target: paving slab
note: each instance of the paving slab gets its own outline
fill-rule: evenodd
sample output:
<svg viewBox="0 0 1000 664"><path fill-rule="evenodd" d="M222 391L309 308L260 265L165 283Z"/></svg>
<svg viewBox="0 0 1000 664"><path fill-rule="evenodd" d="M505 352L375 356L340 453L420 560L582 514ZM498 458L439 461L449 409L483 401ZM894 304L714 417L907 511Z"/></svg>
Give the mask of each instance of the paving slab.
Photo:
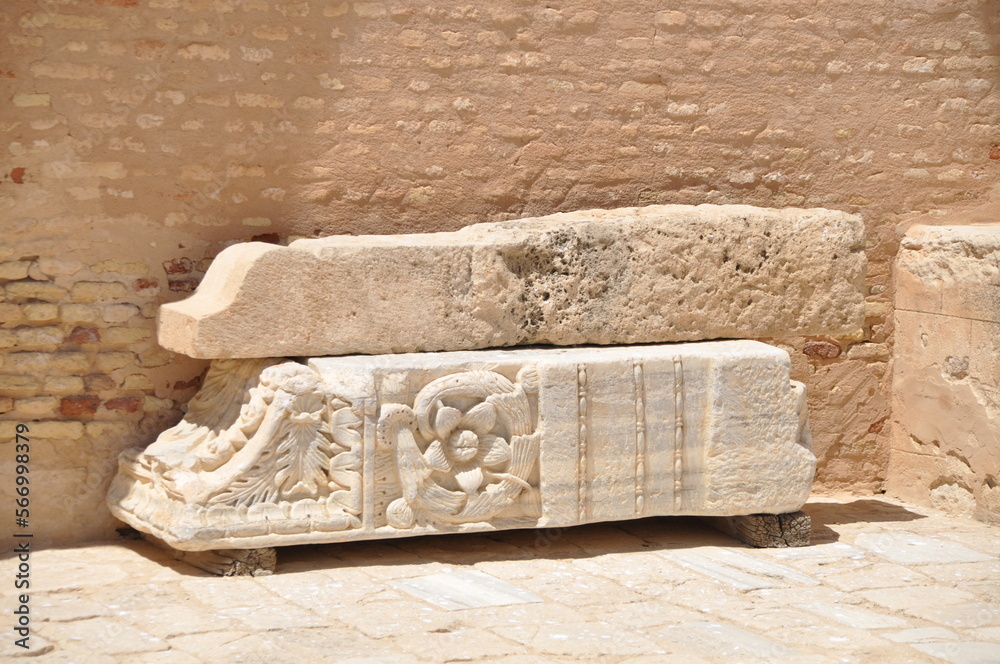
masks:
<svg viewBox="0 0 1000 664"><path fill-rule="evenodd" d="M992 562L997 558L973 550L952 541L909 534L879 533L877 534L862 534L855 540L855 544L899 564L914 565L972 562Z"/></svg>
<svg viewBox="0 0 1000 664"><path fill-rule="evenodd" d="M962 642L955 643L914 644L913 647L931 655L955 664L996 664L1000 659L1000 644L981 642Z"/></svg>
<svg viewBox="0 0 1000 664"><path fill-rule="evenodd" d="M444 573L424 576L393 582L393 586L442 608L450 610L539 602L543 601L542 597L530 591L513 585L484 573L473 570L457 570Z"/></svg>
<svg viewBox="0 0 1000 664"><path fill-rule="evenodd" d="M32 649L27 659L52 664L328 663L431 664L447 660L509 664L588 662L721 664L785 661L803 664L995 662L1000 640L1000 576L988 546L1000 528L878 498L814 497L804 509L831 531L824 544L781 552L750 549L694 521L671 517L561 529L496 532L482 535L415 538L388 543L363 542L291 548L280 553L277 573L265 577L216 578L175 562L143 542L115 542L37 551L32 555L33 577L45 578L44 591L32 592ZM0 661L21 659L8 630L0 644ZM0 598L4 613L13 609L9 592ZM0 561L0 578L12 568L8 558ZM955 562L926 562L953 554Z"/></svg>

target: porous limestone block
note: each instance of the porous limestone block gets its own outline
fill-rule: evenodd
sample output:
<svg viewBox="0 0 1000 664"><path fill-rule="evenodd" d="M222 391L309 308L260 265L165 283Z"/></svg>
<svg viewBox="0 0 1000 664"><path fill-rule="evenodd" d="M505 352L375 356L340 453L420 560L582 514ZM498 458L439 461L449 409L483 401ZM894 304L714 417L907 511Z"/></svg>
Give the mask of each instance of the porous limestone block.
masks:
<svg viewBox="0 0 1000 664"><path fill-rule="evenodd" d="M795 512L807 500L814 472L802 385L789 380L790 361L785 351L751 340L655 346L558 348L313 358L302 363L283 360L216 360L183 420L146 449L126 450L107 500L115 516L177 548L189 550L244 548L527 527L555 527L656 515L734 515Z"/></svg>
<svg viewBox="0 0 1000 664"><path fill-rule="evenodd" d="M859 217L825 209L764 209L745 206L667 206L574 212L508 222L476 224L456 232L390 236L339 236L294 242L286 247L260 243L237 244L219 253L193 297L161 307L158 339L165 348L199 358L238 358L392 353L475 349L532 344L618 344L851 333L863 324L864 228Z"/></svg>
<svg viewBox="0 0 1000 664"><path fill-rule="evenodd" d="M896 266L896 299L893 394L893 441L886 487L894 494L917 503L930 504L953 513L972 515L1000 523L1000 332L1000 223L976 225L916 226L910 229L902 242Z"/></svg>

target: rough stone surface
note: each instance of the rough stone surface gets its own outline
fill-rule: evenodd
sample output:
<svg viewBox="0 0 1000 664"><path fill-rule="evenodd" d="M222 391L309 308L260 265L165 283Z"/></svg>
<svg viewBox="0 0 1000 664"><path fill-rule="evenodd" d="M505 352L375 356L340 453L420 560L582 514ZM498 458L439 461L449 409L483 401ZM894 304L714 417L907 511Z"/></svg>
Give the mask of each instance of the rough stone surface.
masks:
<svg viewBox="0 0 1000 664"><path fill-rule="evenodd" d="M851 333L863 325L863 225L858 217L821 209L768 210L748 207L705 205L593 210L511 222L474 225L453 233L398 236L331 237L278 247L259 243L233 246L219 255L193 298L161 308L158 341L167 348L198 358L235 358L463 350L540 343L560 345L641 343L690 340Z"/></svg>
<svg viewBox="0 0 1000 664"><path fill-rule="evenodd" d="M893 446L887 487L898 496L931 504L958 514L973 514L985 519L1000 520L1000 223L1000 206L987 216L995 223L976 225L914 226L903 239L896 271L897 297L893 392Z"/></svg>
<svg viewBox="0 0 1000 664"><path fill-rule="evenodd" d="M147 449L125 451L107 502L116 516L182 550L256 547L515 528L545 528L666 514L727 515L794 512L807 500L816 462L810 449L803 386L790 381L787 353L759 342L733 341L659 346L454 352L310 359L307 364L274 360L217 360L184 419Z"/></svg>

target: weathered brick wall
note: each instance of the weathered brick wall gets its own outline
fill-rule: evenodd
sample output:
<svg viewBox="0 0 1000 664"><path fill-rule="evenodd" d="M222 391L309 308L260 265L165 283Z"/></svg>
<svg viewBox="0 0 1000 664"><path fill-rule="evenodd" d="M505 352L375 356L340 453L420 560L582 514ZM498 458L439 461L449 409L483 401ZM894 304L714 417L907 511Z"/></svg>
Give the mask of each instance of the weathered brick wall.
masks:
<svg viewBox="0 0 1000 664"><path fill-rule="evenodd" d="M999 4L980 0L806 3L795 0L650 2L344 2L312 0L5 0L0 6L3 164L0 331L0 444L5 451L16 421L31 425L36 536L63 541L110 535L113 524L101 501L119 449L148 441L175 419L205 364L170 355L154 344L155 308L190 292L220 247L255 237L283 242L294 236L446 230L477 222L575 209L665 203L745 203L766 206L821 206L861 213L869 226L869 319L855 338L788 341L797 375L808 383L821 486L875 490L885 470L891 258L896 250L895 224L913 213L980 199L1000 175ZM0 486L0 505L10 505L10 486Z"/></svg>

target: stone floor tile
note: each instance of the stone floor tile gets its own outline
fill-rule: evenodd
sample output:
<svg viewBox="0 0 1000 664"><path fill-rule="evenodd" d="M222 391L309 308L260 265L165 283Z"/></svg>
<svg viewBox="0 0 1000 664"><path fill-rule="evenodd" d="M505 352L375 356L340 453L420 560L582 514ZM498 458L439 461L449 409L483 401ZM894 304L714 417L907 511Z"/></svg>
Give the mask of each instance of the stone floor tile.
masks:
<svg viewBox="0 0 1000 664"><path fill-rule="evenodd" d="M284 600L325 615L329 615L348 610L362 600L376 595L386 589L386 584L372 579L360 571L348 569L337 569L326 572L315 571L311 572L287 573L282 571L276 574L257 578L257 583Z"/></svg>
<svg viewBox="0 0 1000 664"><path fill-rule="evenodd" d="M393 640L395 646L419 658L432 662L470 661L503 657L519 654L526 654L526 646L483 629L469 628L452 631L418 633L399 637Z"/></svg>
<svg viewBox="0 0 1000 664"><path fill-rule="evenodd" d="M916 617L952 627L962 629L972 629L1000 625L1000 603L972 603L947 606L929 606L907 609L906 612Z"/></svg>
<svg viewBox="0 0 1000 664"><path fill-rule="evenodd" d="M628 631L608 622L589 620L585 622L552 624L523 624L491 629L494 633L515 641L535 651L550 655L595 658L609 656L655 655L667 656L668 651L654 641L633 631Z"/></svg>
<svg viewBox="0 0 1000 664"><path fill-rule="evenodd" d="M1000 660L1000 644L994 643L966 642L956 643L938 643L912 644L912 647L953 664L997 664Z"/></svg>
<svg viewBox="0 0 1000 664"><path fill-rule="evenodd" d="M194 598L208 606L217 609L228 609L242 607L254 607L267 605L276 602L277 597L257 582L254 577L238 576L240 577L205 577L182 580L179 585L190 597Z"/></svg>
<svg viewBox="0 0 1000 664"><path fill-rule="evenodd" d="M470 533L422 538L420 547L416 551L423 559L440 563L468 565L491 560L518 560L534 558L545 553L537 549L523 550L506 539L507 531L501 531L494 533ZM529 532L534 535L537 541L544 541L545 535L544 528Z"/></svg>
<svg viewBox="0 0 1000 664"><path fill-rule="evenodd" d="M842 571L831 569L821 578L824 584L846 591L852 591L877 588L886 588L919 585L933 585L931 578L913 569L891 563L877 562L873 564L867 564L857 569Z"/></svg>
<svg viewBox="0 0 1000 664"><path fill-rule="evenodd" d="M231 620L238 621L254 630L280 630L299 627L320 627L330 625L330 620L324 617L285 600L277 599L269 604L228 608L215 610L225 620Z"/></svg>
<svg viewBox="0 0 1000 664"><path fill-rule="evenodd" d="M178 650L171 649L171 650L143 653L132 653L119 658L120 664L204 664L204 661L188 653Z"/></svg>
<svg viewBox="0 0 1000 664"><path fill-rule="evenodd" d="M425 662L428 660L421 660L410 654L398 654L396 655L378 655L370 657L350 657L343 659L338 659L337 664L416 664L419 662ZM507 657L497 661L508 662Z"/></svg>
<svg viewBox="0 0 1000 664"><path fill-rule="evenodd" d="M394 568L407 565L421 565L434 562L420 557L417 552L421 549L424 542L429 537L422 537L397 541L363 541L343 543L328 546L324 549L332 553L341 566L357 569L369 567L389 567Z"/></svg>
<svg viewBox="0 0 1000 664"><path fill-rule="evenodd" d="M755 553L780 561L801 561L809 563L823 564L864 559L870 555L868 552L842 542L832 542L801 547L765 549L756 550Z"/></svg>
<svg viewBox="0 0 1000 664"><path fill-rule="evenodd" d="M737 611L731 609L705 610L712 615L702 617L702 621L724 621L753 633L766 636L780 635L781 644L805 653L811 649L820 648L824 651L865 650L876 649L890 644L867 631L851 627L830 619L792 607L786 608L762 607L756 606Z"/></svg>
<svg viewBox="0 0 1000 664"><path fill-rule="evenodd" d="M62 623L52 622L39 624L38 632L46 638L60 647L85 653L97 652L113 655L165 650L169 647L166 640L132 626L122 619L115 617L101 617Z"/></svg>
<svg viewBox="0 0 1000 664"><path fill-rule="evenodd" d="M995 558L971 549L952 541L940 538L933 538L905 533L862 533L854 541L855 545L873 552L893 562L903 565L917 565L966 562L984 562L995 561Z"/></svg>
<svg viewBox="0 0 1000 664"><path fill-rule="evenodd" d="M974 581L988 580L997 581L1000 577L1000 559L986 562L940 564L922 567L919 572L939 581L959 583Z"/></svg>
<svg viewBox="0 0 1000 664"><path fill-rule="evenodd" d="M993 641L1000 642L1000 627L987 627L985 628L981 628L969 630L966 632L976 640L981 641Z"/></svg>
<svg viewBox="0 0 1000 664"><path fill-rule="evenodd" d="M526 578L517 580L518 584L536 593L546 600L573 606L585 606L589 604L601 603L611 600L622 603L639 601L644 597L636 591L626 588L603 576L589 573L576 565L576 561L560 564L558 569L549 569Z"/></svg>
<svg viewBox="0 0 1000 664"><path fill-rule="evenodd" d="M663 596L672 592L673 588L683 582L702 577L695 572L672 564L665 564L662 556L649 551L641 551L634 553L617 553L573 560L571 565L585 572L611 580L622 587L637 592L646 598Z"/></svg>
<svg viewBox="0 0 1000 664"><path fill-rule="evenodd" d="M504 635L506 629L511 628L538 625L557 625L584 622L597 614L592 611L593 607L569 607L553 602L523 604L500 607L487 607L479 609L469 609L447 615L461 617L462 622L469 626L490 627L497 634Z"/></svg>
<svg viewBox="0 0 1000 664"><path fill-rule="evenodd" d="M777 563L771 562L737 550L714 547L702 547L695 549L674 549L657 552L663 557L684 567L698 572L739 590L751 590L763 588L786 587L792 585L807 586L820 585L818 580L794 569Z"/></svg>
<svg viewBox="0 0 1000 664"><path fill-rule="evenodd" d="M414 599L400 591L394 591L392 595L386 594L383 599L367 601L354 607L350 610L339 612L327 617L331 621L335 620L370 638L379 639L443 630L454 631L471 626L466 622L462 612L451 612L432 605L422 600Z"/></svg>
<svg viewBox="0 0 1000 664"><path fill-rule="evenodd" d="M974 594L980 599L989 602L1000 602L1000 577L997 577L996 582L992 583L971 582L956 584L956 587Z"/></svg>
<svg viewBox="0 0 1000 664"><path fill-rule="evenodd" d="M176 604L123 612L119 617L143 631L165 639L188 634L239 628L244 625L234 617L225 615L219 610L208 608L195 601L190 600L183 604Z"/></svg>
<svg viewBox="0 0 1000 664"><path fill-rule="evenodd" d="M129 577L129 581L97 586L93 586L63 593L57 593L89 600L109 608L109 615L120 615L123 611L149 608L186 602L191 596L179 584L148 583L144 575L139 574Z"/></svg>
<svg viewBox="0 0 1000 664"><path fill-rule="evenodd" d="M638 629L647 630L673 623L704 620L708 618L705 613L659 601L654 602L644 599L639 601L624 604L609 600L606 604L595 604L587 608L600 615L609 622L618 625L624 629Z"/></svg>
<svg viewBox="0 0 1000 664"><path fill-rule="evenodd" d="M542 602L543 598L530 591L476 570L450 569L442 573L394 581L390 585L447 610L453 610L538 602Z"/></svg>
<svg viewBox="0 0 1000 664"><path fill-rule="evenodd" d="M855 593L869 601L892 610L898 611L914 607L952 605L974 602L978 599L976 595L959 589L935 585L920 586L916 585L912 587L900 588L884 588L873 590L862 591Z"/></svg>
<svg viewBox="0 0 1000 664"><path fill-rule="evenodd" d="M442 562L425 560L418 563L403 563L396 565L358 565L355 569L365 574L377 582L385 584L392 580L429 575L444 572L452 568L453 566Z"/></svg>
<svg viewBox="0 0 1000 664"><path fill-rule="evenodd" d="M659 641L668 641L681 644L709 657L722 658L754 659L762 661L801 657L802 653L759 635L725 623L710 621L698 621L671 625L654 633L654 637Z"/></svg>
<svg viewBox="0 0 1000 664"><path fill-rule="evenodd" d="M402 656L407 653L388 642L369 638L341 625L318 628L299 628L275 630L257 634L257 643L266 644L283 654L278 661L310 663L339 662L341 658L356 657L372 657L393 655Z"/></svg>
<svg viewBox="0 0 1000 664"><path fill-rule="evenodd" d="M86 597L82 597L76 593L45 593L32 596L34 619L43 622L53 621L61 622L114 615L117 609L106 604L94 601Z"/></svg>
<svg viewBox="0 0 1000 664"><path fill-rule="evenodd" d="M32 658L52 652L56 647L47 639L38 635L34 625L31 625L27 643L28 649L22 648L15 644L16 640L23 638L21 635L4 625L5 629L0 634L0 661L17 658ZM5 622L10 614L4 611Z"/></svg>
<svg viewBox="0 0 1000 664"><path fill-rule="evenodd" d="M942 641L958 641L961 637L956 633L941 627L925 627L905 630L900 632L885 634L885 637L892 641L900 643L922 643Z"/></svg>
<svg viewBox="0 0 1000 664"><path fill-rule="evenodd" d="M905 628L910 624L902 618L887 615L859 607L840 604L815 602L817 603L797 604L795 607L854 628L865 630L895 628Z"/></svg>
<svg viewBox="0 0 1000 664"><path fill-rule="evenodd" d="M166 639L171 650L178 650L203 659L210 658L215 655L217 650L224 648L228 644L238 641L246 635L246 630L220 630L193 634L183 635ZM226 660L214 660L221 663Z"/></svg>
<svg viewBox="0 0 1000 664"><path fill-rule="evenodd" d="M134 654L116 657L98 653L84 653L73 651L56 649L36 658L12 660L19 662L39 662L45 664L132 664L132 661L127 658L136 656Z"/></svg>
<svg viewBox="0 0 1000 664"><path fill-rule="evenodd" d="M1000 551L1000 532L994 532L999 529L986 530L981 527L982 523L971 519L957 519L953 517L950 522L951 528L938 531L940 536L959 543L965 546L995 559ZM960 529L954 527L957 525L965 526Z"/></svg>

